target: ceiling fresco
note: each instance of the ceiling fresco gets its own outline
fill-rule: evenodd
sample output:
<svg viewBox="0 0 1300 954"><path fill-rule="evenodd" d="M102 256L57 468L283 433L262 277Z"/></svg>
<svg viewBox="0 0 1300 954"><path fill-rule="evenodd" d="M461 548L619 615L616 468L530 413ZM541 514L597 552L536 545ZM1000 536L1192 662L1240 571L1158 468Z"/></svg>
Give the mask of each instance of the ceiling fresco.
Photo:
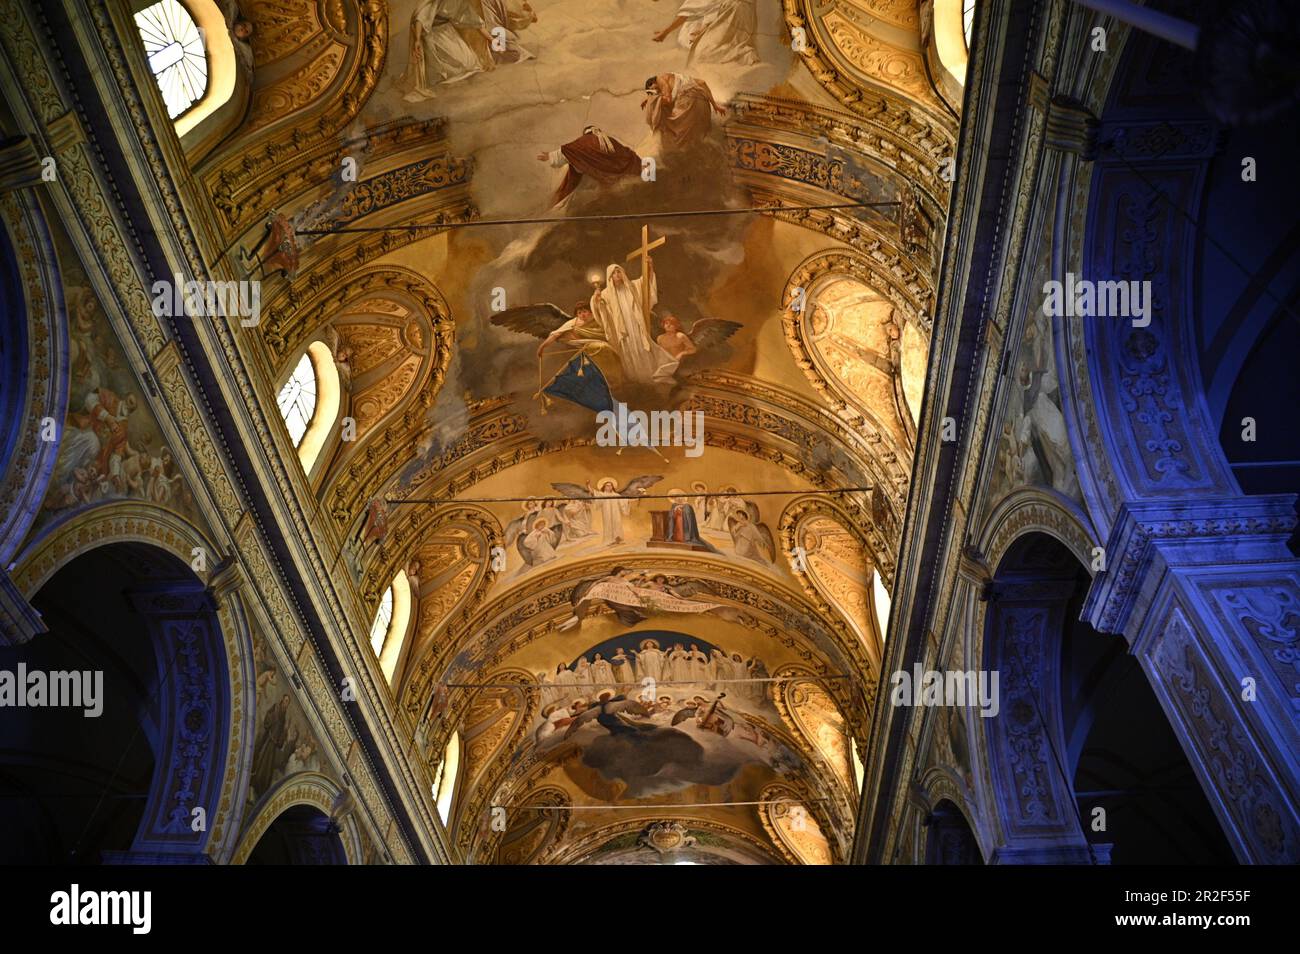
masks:
<svg viewBox="0 0 1300 954"><path fill-rule="evenodd" d="M272 394L313 341L332 351L356 438L332 441L308 475L364 626L399 570L412 586L411 632L389 684L417 757L432 779L454 734L462 747L447 835L462 860L504 863L835 863L847 856L857 792L849 751L867 735L881 651L871 574L891 583L928 353L937 228L948 199L931 165L951 152L955 123L926 84L917 6L736 0L678 5L628 0L410 0L349 6L264 0L249 4L256 76L242 154L262 143L274 172L250 168L219 147L197 163L229 241L245 249L292 233L293 255L266 269L266 322L250 343Z"/></svg>

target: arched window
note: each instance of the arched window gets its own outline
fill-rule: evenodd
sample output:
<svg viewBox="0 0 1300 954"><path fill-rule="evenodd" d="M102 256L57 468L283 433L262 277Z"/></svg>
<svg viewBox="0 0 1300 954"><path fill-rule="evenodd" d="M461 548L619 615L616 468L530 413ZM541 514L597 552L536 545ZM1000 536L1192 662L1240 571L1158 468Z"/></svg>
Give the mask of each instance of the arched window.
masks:
<svg viewBox="0 0 1300 954"><path fill-rule="evenodd" d="M886 638L888 624L891 607L891 596L880 575L877 571L872 571L872 601L874 605L882 646Z"/></svg>
<svg viewBox="0 0 1300 954"><path fill-rule="evenodd" d="M316 405L316 378L309 355L305 352L279 392L277 403L295 448L300 445L314 414Z"/></svg>
<svg viewBox="0 0 1300 954"><path fill-rule="evenodd" d="M412 594L409 580L404 571L399 571L381 599L370 633L370 644L385 678L392 683L400 659L411 617Z"/></svg>
<svg viewBox="0 0 1300 954"><path fill-rule="evenodd" d="M278 392L277 404L304 470L309 474L326 442L327 436L339 413L341 396L338 373L330 349L321 341L311 343Z"/></svg>
<svg viewBox="0 0 1300 954"><path fill-rule="evenodd" d="M391 584L385 591L382 598L373 623L370 635L370 641L373 652L378 657L381 653L390 628L393 611L393 588Z"/></svg>
<svg viewBox="0 0 1300 954"><path fill-rule="evenodd" d="M436 807L440 818L445 827L448 821L453 800L460 753L460 742L458 733L453 733L444 752L444 756L438 768L434 786L436 793Z"/></svg>
<svg viewBox="0 0 1300 954"><path fill-rule="evenodd" d="M162 95L170 117L174 120L186 112L203 97L208 87L208 61L203 36L190 12L177 0L159 0L134 15L150 66Z"/></svg>
<svg viewBox="0 0 1300 954"><path fill-rule="evenodd" d="M935 0L933 8L933 36L936 50L941 65L958 85L964 85L969 49L973 26L975 0Z"/></svg>
<svg viewBox="0 0 1300 954"><path fill-rule="evenodd" d="M856 792L860 794L862 790L862 786L865 775L865 770L862 762L859 756L857 744L855 739L850 738L849 743L849 747L852 771L855 783Z"/></svg>
<svg viewBox="0 0 1300 954"><path fill-rule="evenodd" d="M135 13L134 20L151 71L178 136L184 136L232 100L236 89L237 60L235 48L222 8L213 0L157 0Z"/></svg>

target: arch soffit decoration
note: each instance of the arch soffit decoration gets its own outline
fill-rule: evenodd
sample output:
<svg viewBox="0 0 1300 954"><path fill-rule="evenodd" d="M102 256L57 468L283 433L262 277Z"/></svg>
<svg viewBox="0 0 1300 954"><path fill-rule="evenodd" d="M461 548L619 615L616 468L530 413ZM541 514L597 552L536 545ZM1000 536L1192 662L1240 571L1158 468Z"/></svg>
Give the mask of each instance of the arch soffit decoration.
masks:
<svg viewBox="0 0 1300 954"><path fill-rule="evenodd" d="M575 863L589 857L614 838L640 831L661 817L649 808L645 816L613 823L572 839L563 849L545 860L547 864L562 865ZM758 863L770 864L788 862L787 858L774 852L772 846L765 844L753 835L738 828L709 819L693 821L686 827L708 831L729 843L743 846L745 852Z"/></svg>
<svg viewBox="0 0 1300 954"><path fill-rule="evenodd" d="M464 492L481 480L538 457L592 442L579 440L540 443L523 432L522 420L511 414L501 402L490 402L485 406L494 418L470 421L467 436L403 489L386 488L360 465L375 460L369 452L343 471L332 490L336 519L356 520L365 499L382 494L400 502L403 498L424 496L449 497ZM723 387L709 388L691 403L703 404L711 419L724 410L730 420L757 423L731 427L712 424L706 431L706 444L746 453L778 464L816 485L831 487L857 482L857 475L841 474L833 478L823 471L812 471L804 462L806 451L853 434L837 419L803 401L773 408L771 427L754 420L754 407L736 401ZM898 526L906 477L885 452L883 464L872 459L867 479L881 490L867 511L856 502L857 495L840 497L836 506L839 520L849 526L867 528L865 543L887 579L892 579L893 528ZM410 558L413 542L454 519L430 506L399 507L393 515L388 535L367 564L362 592L373 603L391 575ZM503 542L503 532L495 517L483 509L469 519L488 549ZM799 425L804 414L813 418L799 437L801 454L796 458L771 441L773 431ZM490 572L475 582L475 605L496 577ZM408 463L407 457L394 455L385 459L384 467L391 473ZM705 379L726 385L734 376L716 376ZM494 452L488 459L476 453L479 448ZM781 397L775 392L763 388L763 397ZM858 436L853 442L859 446L871 446ZM448 514L474 510L456 506ZM889 466L888 478L881 470Z"/></svg>
<svg viewBox="0 0 1300 954"><path fill-rule="evenodd" d="M335 64L326 57L325 72L312 71L310 62L288 77L282 90L254 89L253 114L260 108L273 109L277 106L287 110L284 116L255 128L251 137L238 137L203 161L198 171L215 206L228 227L239 229L268 204L313 176L309 167L326 153L332 173L337 167L337 155L346 149L342 140L324 149L303 150L303 145L342 131L354 119L379 80L387 34L387 9L382 0L361 0L356 5L318 4L309 0L296 0L292 10L274 9L272 4L248 3L241 9L254 24L259 49L269 49L276 60L316 38L317 47L343 47ZM347 9L355 10L355 33L348 31ZM340 19L321 21L316 14L317 7Z"/></svg>
<svg viewBox="0 0 1300 954"><path fill-rule="evenodd" d="M771 96L739 93L731 105L735 120L727 124L733 167L740 178L761 191L765 183L797 205L808 199L807 188L819 188L823 194L857 198L858 173L875 176L910 196L932 223L941 223L946 213L952 184L941 175L945 160L951 156L956 142L949 136L932 136L932 128L914 123L907 112L890 112L891 100L884 94L867 109L854 113L831 109L803 101ZM901 239L904 216L899 212L864 210L874 227L874 232L888 234L892 240ZM923 245L903 242L897 248L913 267L928 274L933 264ZM785 164L780 157L791 148L813 160L809 163ZM865 223L851 216L837 215L838 230ZM810 224L826 221L815 217L804 220Z"/></svg>
<svg viewBox="0 0 1300 954"><path fill-rule="evenodd" d="M927 125L932 136L954 140L958 121L931 86L926 72L918 5L910 0L852 0L843 11L836 6L827 18L813 12L813 0L782 0L787 26L804 28L809 46L803 60L812 75L830 95L852 111L869 115L880 109L878 99L885 99L893 111L906 112L913 121ZM915 49L902 45L913 40ZM881 36L875 35L871 27L879 28Z"/></svg>
<svg viewBox="0 0 1300 954"><path fill-rule="evenodd" d="M340 486L345 487L378 464L395 471L407 461L393 456L409 449L435 399L450 366L454 332L446 303L436 286L408 268L390 265L369 267L319 290L303 307L294 311L291 328L292 343L282 336L273 310L266 337L270 357L279 371L264 385L274 393L304 349L313 342L343 329L367 326L366 319L348 311L370 301L389 300L408 312L401 328L378 317L371 323L377 328L390 326L402 341L422 345L419 363L400 394L387 394L365 429L359 428L357 440L348 445L325 446L331 456L318 482L322 500L332 499L336 519L341 498ZM344 414L356 415L355 398L364 398L372 387L363 374L353 381L362 385L354 394L344 393ZM344 519L357 514L343 510Z"/></svg>
<svg viewBox="0 0 1300 954"><path fill-rule="evenodd" d="M834 499L816 496L806 496L792 501L781 515L779 529L783 547L788 553L801 544L804 530L810 523L820 520L830 520L848 534L870 559L874 570L880 574L887 588L892 588L895 563L891 552L882 548L883 538L864 531L861 516L857 519ZM824 582L813 572L795 574L804 592L824 612L832 612L842 616L844 612L839 606L833 595L826 591ZM864 627L862 639L874 639L874 619L848 623L855 630ZM882 650L872 642L867 646L877 674L882 661ZM867 592L867 607L869 613L873 596Z"/></svg>
<svg viewBox="0 0 1300 954"><path fill-rule="evenodd" d="M15 436L14 454L0 472L0 504L6 513L0 526L0 561L8 565L38 514L57 456L59 443L39 439L43 418L51 417L60 428L67 415L69 366L68 321L56 256L43 213L29 191L13 191L0 196L0 217L15 255L26 317L27 387L20 419L25 424Z"/></svg>
<svg viewBox="0 0 1300 954"><path fill-rule="evenodd" d="M331 778L315 772L303 772L281 781L262 802L258 810L244 829L231 859L230 864L241 865L246 863L261 838L278 817L290 808L301 805L312 806L330 818L336 801L344 792ZM348 865L363 864L363 853L359 826L352 814L347 814L340 824L340 838Z"/></svg>

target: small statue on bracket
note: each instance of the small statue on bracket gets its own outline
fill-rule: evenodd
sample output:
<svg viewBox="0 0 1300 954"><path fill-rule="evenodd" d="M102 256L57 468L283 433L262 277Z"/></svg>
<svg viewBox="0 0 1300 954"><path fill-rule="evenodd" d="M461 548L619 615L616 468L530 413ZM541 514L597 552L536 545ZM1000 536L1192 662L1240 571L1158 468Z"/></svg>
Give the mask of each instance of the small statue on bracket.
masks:
<svg viewBox="0 0 1300 954"><path fill-rule="evenodd" d="M287 217L273 209L268 215L266 226L267 231L259 247L252 253L241 247L240 256L246 267L259 271L262 278L278 270L289 279L295 278L299 262L299 252L294 225Z"/></svg>

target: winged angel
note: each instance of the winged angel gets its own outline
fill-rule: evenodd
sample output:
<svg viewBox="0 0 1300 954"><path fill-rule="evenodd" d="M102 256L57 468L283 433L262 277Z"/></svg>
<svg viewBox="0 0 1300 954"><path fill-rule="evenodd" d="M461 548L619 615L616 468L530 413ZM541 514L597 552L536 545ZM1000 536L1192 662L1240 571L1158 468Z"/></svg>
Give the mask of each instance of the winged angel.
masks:
<svg viewBox="0 0 1300 954"><path fill-rule="evenodd" d="M539 303L508 309L492 316L491 324L541 339L536 353L540 362L549 350L568 356L582 351L598 363L602 355L617 358L625 379L644 383L655 382L674 375L680 370L691 370L721 356L724 344L740 326L739 322L716 318L699 318L687 329L675 315L666 312L662 317L652 313L650 331L660 360L651 362L653 369L638 355L626 354L628 335L620 333L618 322L604 321L593 312L590 301L578 301L571 315L553 303ZM608 314L610 309L602 309L602 314Z"/></svg>

